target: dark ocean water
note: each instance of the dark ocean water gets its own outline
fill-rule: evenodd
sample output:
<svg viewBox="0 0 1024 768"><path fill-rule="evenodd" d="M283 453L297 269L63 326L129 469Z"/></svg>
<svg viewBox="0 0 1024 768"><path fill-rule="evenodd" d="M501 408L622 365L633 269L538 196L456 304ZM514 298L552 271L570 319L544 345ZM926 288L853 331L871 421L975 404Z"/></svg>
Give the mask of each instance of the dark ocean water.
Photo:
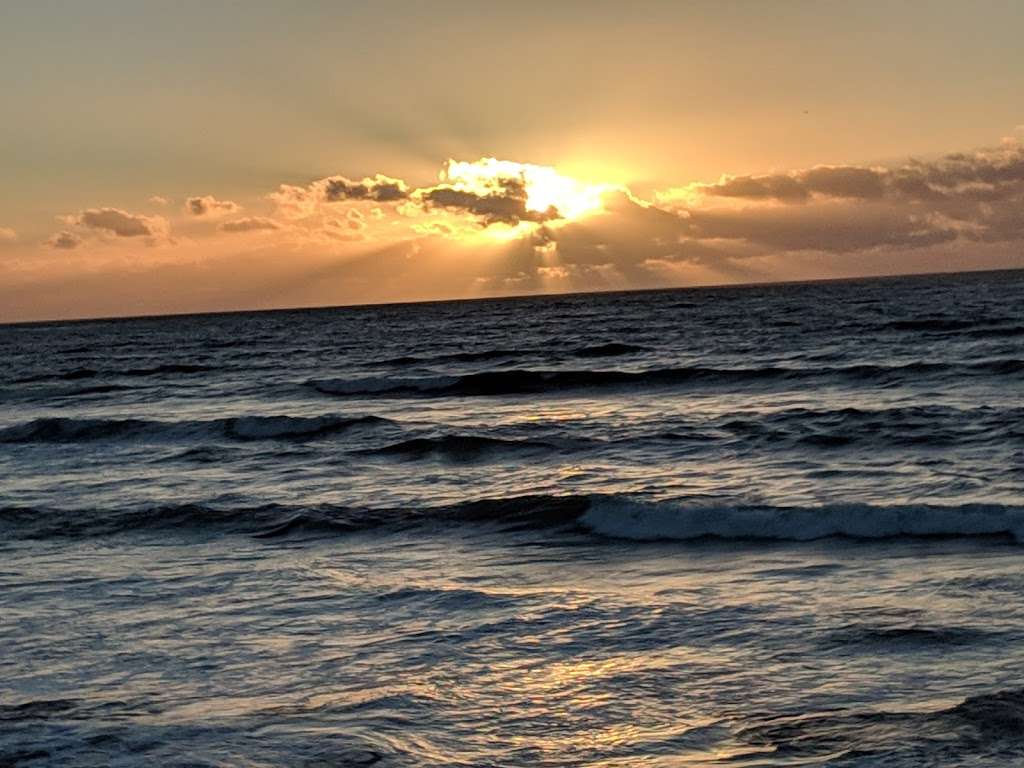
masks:
<svg viewBox="0 0 1024 768"><path fill-rule="evenodd" d="M956 276L10 326L0 333L0 765L335 766L1022 765L1024 749L1024 271Z"/></svg>

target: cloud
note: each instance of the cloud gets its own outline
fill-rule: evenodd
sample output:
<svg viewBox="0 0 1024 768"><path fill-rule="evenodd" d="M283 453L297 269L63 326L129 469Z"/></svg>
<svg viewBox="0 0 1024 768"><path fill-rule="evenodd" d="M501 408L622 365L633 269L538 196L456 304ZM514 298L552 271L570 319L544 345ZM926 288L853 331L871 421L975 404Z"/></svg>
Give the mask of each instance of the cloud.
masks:
<svg viewBox="0 0 1024 768"><path fill-rule="evenodd" d="M774 200L787 203L804 203L816 196L838 198L867 199L879 199L885 192L885 170L852 166L817 166L810 169L784 174L774 174L754 176L724 176L717 182L709 184L697 183L682 189L691 197L698 195L751 200Z"/></svg>
<svg viewBox="0 0 1024 768"><path fill-rule="evenodd" d="M17 233L13 228L5 227L0 227L0 242L11 242L17 239Z"/></svg>
<svg viewBox="0 0 1024 768"><path fill-rule="evenodd" d="M737 240L785 251L813 250L832 253L848 253L853 251L883 247L917 248L952 241L958 237L958 229L948 220L939 216L891 208L883 205L848 205L828 203L797 208L747 208L737 211L689 211L688 233L697 240L714 239Z"/></svg>
<svg viewBox="0 0 1024 768"><path fill-rule="evenodd" d="M69 218L70 223L96 230L100 230L114 235L118 237L158 237L166 235L169 228L166 220L160 217L150 217L139 214L133 214L123 210L109 207L89 209L85 210L75 216Z"/></svg>
<svg viewBox="0 0 1024 768"><path fill-rule="evenodd" d="M347 226L351 229L356 230L361 230L367 227L364 215L357 209L352 208L348 211L346 215Z"/></svg>
<svg viewBox="0 0 1024 768"><path fill-rule="evenodd" d="M1024 266L1024 151L1016 140L997 147L890 165L818 165L769 174L722 177L672 188L645 200L624 187L588 183L565 177L551 168L489 158L444 164L435 183L416 186L380 173L355 182L344 176L326 176L304 185L282 185L268 197L275 207L269 216L225 216L215 228L193 225L175 250L152 254L137 270L180 269L182 295L196 298L187 286L209 285L210 295L230 295L230 286L212 285L209 272L250 281L245 298L273 296L284 305L399 300L561 290L611 289L979 268ZM66 228L45 242L54 249L71 249L87 243L110 246L119 239L167 237L167 220L114 208L92 208L62 219ZM88 262L117 275L124 259L90 247ZM207 216L223 213L236 204L207 196L194 198ZM79 260L50 255L68 285L74 284L68 264ZM242 256L259 260L260 272L235 269ZM198 215L190 206L177 220Z"/></svg>
<svg viewBox="0 0 1024 768"><path fill-rule="evenodd" d="M353 181L341 176L334 176L323 179L318 183L323 195L323 199L329 202L336 202L346 200L371 200L379 202L392 202L402 200L408 197L408 188L405 182L401 180L378 174L371 178L365 178L360 181Z"/></svg>
<svg viewBox="0 0 1024 768"><path fill-rule="evenodd" d="M230 214L241 210L241 206L232 201L226 200L219 200L209 194L205 196L195 196L187 198L185 208L187 212L194 216L216 216Z"/></svg>
<svg viewBox="0 0 1024 768"><path fill-rule="evenodd" d="M281 229L281 225L272 219L263 217L248 217L224 222L219 225L219 229L225 232L235 233L256 231L277 230Z"/></svg>
<svg viewBox="0 0 1024 768"><path fill-rule="evenodd" d="M61 231L50 237L45 243L54 249L68 250L76 248L80 245L82 241L80 237L73 233L68 231Z"/></svg>
<svg viewBox="0 0 1024 768"><path fill-rule="evenodd" d="M998 148L965 153L952 153L933 161L912 160L895 168L852 166L821 166L779 174L744 176L724 176L715 183L695 183L661 194L661 200L696 200L701 197L726 198L750 202L770 200L790 204L829 198L931 203L942 201L949 203L1019 199L1024 193L1024 149L1018 141L1010 139Z"/></svg>
<svg viewBox="0 0 1024 768"><path fill-rule="evenodd" d="M416 187L380 174L355 183L343 176L326 177L303 187L283 186L272 196L281 214L300 222L294 231L307 234L304 247L353 239L385 247L405 242L416 246L415 254L403 252L402 259L449 261L455 247L463 244L481 257L459 263L471 283L491 291L606 288L657 286L669 282L797 279L809 275L855 274L865 264L873 271L902 272L901 263L920 265L941 252L944 265L959 259L967 264L973 246L1024 241L1024 153L1017 141L999 147L882 167L871 165L821 165L764 175L722 176L717 182L694 182L643 201L622 186L586 184L563 176L551 168L485 157L471 162L446 161L435 184ZM383 179L400 191L394 205L366 207ZM369 262L351 271L366 283L374 268ZM396 258L389 269L405 271L405 261ZM405 278L380 274L390 285ZM342 217L337 214L337 203L350 204Z"/></svg>
<svg viewBox="0 0 1024 768"><path fill-rule="evenodd" d="M1015 141L996 148L949 154L932 161L912 160L891 168L844 166L823 166L768 176L726 177L713 184L694 184L660 195L660 203L670 209L686 212L694 237L732 238L787 251L814 250L842 254L875 248L916 249L954 242L1006 242L1024 240L1024 147ZM716 204L721 199L729 199L729 205Z"/></svg>
<svg viewBox="0 0 1024 768"><path fill-rule="evenodd" d="M567 199L575 193L578 199L595 199L600 190L596 185L588 187L558 174L552 168L489 158L482 158L472 162L448 160L440 173L438 184L412 189L405 181L380 174L357 181L337 175L316 180L306 186L282 185L267 197L277 206L278 215L292 220L313 218L325 214L324 206L345 202L369 202L401 204L393 207L401 216L414 217L424 212L441 210L472 216L479 226L486 227L496 224L516 225L520 222L542 222L565 217L569 212L560 210L553 199L548 201L540 190L546 190ZM380 207L374 207L369 214L377 220L387 215Z"/></svg>
<svg viewBox="0 0 1024 768"><path fill-rule="evenodd" d="M516 225L522 222L538 223L565 217L568 212L559 210L558 205L570 204L571 200L583 199L589 194L595 196L601 194L598 188L591 189L559 174L552 168L485 157L472 162L448 160L440 174L440 184L415 190L412 197L429 210L438 207L453 211L467 213L477 218L483 227L499 224Z"/></svg>
<svg viewBox="0 0 1024 768"><path fill-rule="evenodd" d="M480 193L459 189L449 185L442 185L417 191L418 198L429 208L435 206L468 213L481 219L485 225L500 223L514 225L522 221L539 222L558 217L558 211L553 208L540 212L528 210L525 186L520 182L508 179L499 191Z"/></svg>
<svg viewBox="0 0 1024 768"><path fill-rule="evenodd" d="M278 190L267 196L277 207L278 214L288 219L299 219L311 217L321 212L321 206L351 201L366 201L380 203L394 203L406 200L411 195L408 185L402 180L380 174L357 181L338 175L321 178L304 187L285 184L280 185Z"/></svg>
<svg viewBox="0 0 1024 768"><path fill-rule="evenodd" d="M149 202L155 205L164 206L168 205L171 201L167 198L159 195L154 195L148 198Z"/></svg>

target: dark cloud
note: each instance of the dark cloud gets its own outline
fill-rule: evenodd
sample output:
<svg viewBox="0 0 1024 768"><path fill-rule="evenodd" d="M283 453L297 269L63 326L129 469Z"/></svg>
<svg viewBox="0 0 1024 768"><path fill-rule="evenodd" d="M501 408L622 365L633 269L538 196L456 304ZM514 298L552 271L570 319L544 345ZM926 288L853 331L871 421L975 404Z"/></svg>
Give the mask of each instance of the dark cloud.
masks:
<svg viewBox="0 0 1024 768"><path fill-rule="evenodd" d="M692 236L699 238L730 238L785 251L816 251L841 253L880 248L913 249L953 242L1009 242L1024 239L1024 147L1013 141L1002 147L969 153L953 153L932 161L913 160L892 169L849 166L824 166L767 176L726 177L714 184L691 184L674 209L688 212ZM714 199L733 198L733 206L715 205ZM693 201L693 192L705 195L688 206L682 200Z"/></svg>
<svg viewBox="0 0 1024 768"><path fill-rule="evenodd" d="M822 166L782 174L724 177L717 183L692 185L692 191L715 197L739 198L754 201L770 199L786 203L804 203L816 197L876 200L884 198L929 203L940 201L989 201L1019 198L1024 192L1024 147L1014 144L1004 148L967 153L953 153L934 161L912 161L893 169L852 166Z"/></svg>
<svg viewBox="0 0 1024 768"><path fill-rule="evenodd" d="M884 175L877 170L869 168L849 166L820 166L805 171L799 176L800 181L809 193L831 197L844 198L875 199L882 197L885 190Z"/></svg>
<svg viewBox="0 0 1024 768"><path fill-rule="evenodd" d="M105 231L120 237L153 237L166 233L166 222L158 217L149 217L114 208L98 208L83 211L73 219L74 223L86 227Z"/></svg>
<svg viewBox="0 0 1024 768"><path fill-rule="evenodd" d="M66 231L62 231L50 237L45 243L51 247L57 249L69 250L78 247L81 243L81 239L73 233Z"/></svg>
<svg viewBox="0 0 1024 768"><path fill-rule="evenodd" d="M894 208L884 205L826 203L796 207L745 208L738 211L727 210L691 211L688 221L690 235L697 239L721 239L738 240L782 251L800 251L809 250L838 253L883 247L919 248L957 239L958 230L943 218Z"/></svg>
<svg viewBox="0 0 1024 768"><path fill-rule="evenodd" d="M473 273L468 262L459 261L467 279L494 291L644 287L682 281L800 279L813 269L817 275L858 274L859 264L873 272L899 272L904 262L917 271L931 259L970 261L970 244L980 249L1024 240L1024 154L1018 144L991 150L953 154L929 162L913 161L891 168L849 165L824 165L767 175L726 177L713 184L693 184L654 202L640 200L624 188L604 187L600 193L601 204L576 216L563 216L554 205L542 211L530 209L530 190L551 198L550 169L488 158L469 163L449 161L436 185L412 189L397 180L379 176L356 182L340 177L324 178L305 187L283 187L272 197L279 205L279 215L310 220L316 231L337 238L348 228L362 231L368 214L354 206L341 218L323 203L377 200L383 184L392 184L406 203L391 211L408 217L409 242L425 253L467 245L465 235L476 228L527 223L511 240L474 241L473 248L494 248L502 257L482 261L489 273ZM376 237L390 230L373 227Z"/></svg>
<svg viewBox="0 0 1024 768"><path fill-rule="evenodd" d="M279 224L272 219L263 217L247 217L245 218L223 222L219 227L222 231L234 233L256 231L277 230L281 228Z"/></svg>
<svg viewBox="0 0 1024 768"><path fill-rule="evenodd" d="M187 198L185 206L186 211L195 216L203 216L211 214L217 215L234 213L240 210L240 206L235 202L227 200L219 200L212 196L208 195L204 196L196 196Z"/></svg>
<svg viewBox="0 0 1024 768"><path fill-rule="evenodd" d="M882 197L885 192L885 171L855 166L820 166L788 174L776 174L756 176L725 177L715 184L696 185L696 190L711 196L765 200L772 199L788 203L804 203L816 195L839 198L874 199Z"/></svg>
<svg viewBox="0 0 1024 768"><path fill-rule="evenodd" d="M365 178L360 181L354 181L341 176L331 176L320 181L323 197L326 202L337 202L347 200L370 200L378 202L393 202L407 199L410 191L404 181L378 174L371 178Z"/></svg>
<svg viewBox="0 0 1024 768"><path fill-rule="evenodd" d="M789 202L802 202L809 197L809 192L799 180L793 177L782 175L727 177L712 185L701 186L700 190L706 194L724 197L734 197L754 199L776 199Z"/></svg>
<svg viewBox="0 0 1024 768"><path fill-rule="evenodd" d="M460 210L480 218L485 226L497 223L515 225L521 221L540 222L560 217L557 210L553 206L544 211L532 211L527 208L527 196L524 182L519 179L502 179L496 189L481 193L442 184L434 187L417 190L417 197L428 207L437 206L452 210Z"/></svg>

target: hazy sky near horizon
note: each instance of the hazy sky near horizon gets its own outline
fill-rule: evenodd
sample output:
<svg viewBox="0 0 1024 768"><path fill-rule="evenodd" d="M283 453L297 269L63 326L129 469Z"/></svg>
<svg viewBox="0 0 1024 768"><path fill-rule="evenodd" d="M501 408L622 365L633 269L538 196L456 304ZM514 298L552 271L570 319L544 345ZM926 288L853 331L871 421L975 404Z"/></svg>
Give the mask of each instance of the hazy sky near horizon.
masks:
<svg viewBox="0 0 1024 768"><path fill-rule="evenodd" d="M1016 2L517 2L147 2L13 0L0 6L0 159L0 320L245 308L1024 266L1024 45L1024 6Z"/></svg>

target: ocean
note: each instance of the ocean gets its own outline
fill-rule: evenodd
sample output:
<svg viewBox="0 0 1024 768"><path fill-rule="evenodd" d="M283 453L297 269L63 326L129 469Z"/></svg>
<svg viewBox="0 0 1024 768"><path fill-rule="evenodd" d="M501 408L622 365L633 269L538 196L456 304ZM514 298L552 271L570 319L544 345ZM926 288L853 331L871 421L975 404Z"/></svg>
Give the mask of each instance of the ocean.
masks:
<svg viewBox="0 0 1024 768"><path fill-rule="evenodd" d="M0 766L988 766L1024 763L1024 271L831 282L0 326Z"/></svg>

